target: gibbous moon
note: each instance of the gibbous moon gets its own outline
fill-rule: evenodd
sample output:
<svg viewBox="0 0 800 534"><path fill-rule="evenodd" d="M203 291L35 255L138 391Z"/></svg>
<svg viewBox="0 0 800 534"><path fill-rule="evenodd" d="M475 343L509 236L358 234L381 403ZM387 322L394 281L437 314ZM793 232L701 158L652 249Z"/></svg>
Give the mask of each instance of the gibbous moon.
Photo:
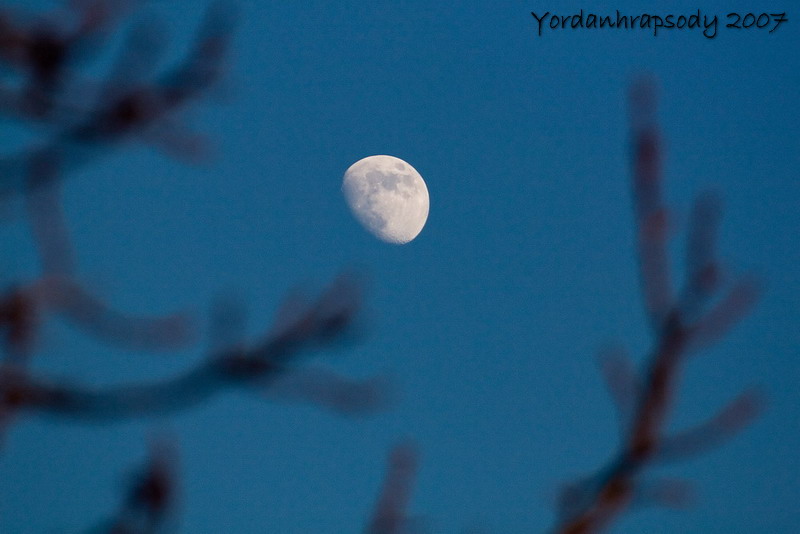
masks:
<svg viewBox="0 0 800 534"><path fill-rule="evenodd" d="M429 210L429 195L426 185L421 176L411 165L396 157L385 155L376 155L361 159L348 168L344 175L342 190L348 205L359 222L370 232L383 241L396 244L403 244L412 240L420 233L426 222Z"/></svg>

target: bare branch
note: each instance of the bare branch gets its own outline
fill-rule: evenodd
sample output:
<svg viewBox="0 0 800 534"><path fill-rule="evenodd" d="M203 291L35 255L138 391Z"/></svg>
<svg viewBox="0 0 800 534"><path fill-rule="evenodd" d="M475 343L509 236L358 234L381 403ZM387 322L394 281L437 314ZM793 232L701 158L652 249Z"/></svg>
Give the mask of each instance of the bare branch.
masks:
<svg viewBox="0 0 800 534"><path fill-rule="evenodd" d="M115 517L90 530L88 534L155 534L159 532L165 532L164 527L172 521L175 511L177 496L176 452L174 446L162 440L153 444L150 457L146 466L138 473L122 506Z"/></svg>
<svg viewBox="0 0 800 534"><path fill-rule="evenodd" d="M605 378L621 412L628 411L631 389L636 397L631 425L623 437L622 446L613 459L596 473L567 486L560 499L557 532L574 534L601 532L629 507L642 502L678 505L688 501L688 489L681 483L646 483L641 480L641 473L655 461L683 457L705 450L741 429L760 412L761 397L751 392L741 396L708 422L669 438L663 437L666 420L673 403L680 366L689 350L715 341L732 327L751 307L757 294L755 283L749 279L741 280L703 316L702 310L717 288L719 271L713 252L719 217L716 199L702 196L695 204L688 238L686 286L681 299L677 301L672 297L666 249L666 209L661 201L660 148L653 114L655 109L652 84L643 83L632 90L632 127L634 138L634 194L642 284L647 314L655 333L654 349L647 361L641 384L628 377L635 374L618 354L607 357L603 364Z"/></svg>
<svg viewBox="0 0 800 534"><path fill-rule="evenodd" d="M110 91L114 98L103 98L76 123L68 125L47 142L35 148L0 159L0 194L10 194L45 185L48 181L29 182L32 171L41 159L57 161L62 173L71 171L100 156L109 148L134 138L140 138L157 126L160 122L202 95L217 82L222 73L225 55L230 45L233 27L233 14L229 6L214 3L207 11L194 45L183 62L151 84L129 80L123 91ZM61 175L51 174L47 176L51 181ZM118 88L112 79L106 86Z"/></svg>
<svg viewBox="0 0 800 534"><path fill-rule="evenodd" d="M287 371L289 365L300 353L329 344L346 333L357 311L350 298L340 303L331 302L332 295L340 295L341 279L319 298L293 327L276 336L266 338L249 349L238 348L218 354L185 373L161 382L96 389L43 380L30 376L12 376L6 379L0 374L0 403L16 410L41 412L51 415L98 422L107 422L137 417L163 415L194 406L230 387L260 385Z"/></svg>
<svg viewBox="0 0 800 534"><path fill-rule="evenodd" d="M671 282L666 247L669 223L668 214L661 197L661 160L660 137L654 122L655 108L655 89L652 83L642 82L632 89L632 104L631 116L633 127L633 194L638 234L638 243L641 277L646 309L654 329L659 330L673 301Z"/></svg>
<svg viewBox="0 0 800 534"><path fill-rule="evenodd" d="M47 178L45 182L50 182L49 186L37 188L26 195L26 201L31 229L38 250L43 271L48 274L59 275L72 275L75 271L75 263L67 226L62 206L61 185L58 180Z"/></svg>
<svg viewBox="0 0 800 534"><path fill-rule="evenodd" d="M264 391L264 395L271 399L285 399L295 401L304 401L323 406L343 415L360 415L384 410L391 402L393 396L391 383L384 377L372 377L365 380L354 380L320 367L305 367L291 372L271 383Z"/></svg>
<svg viewBox="0 0 800 534"><path fill-rule="evenodd" d="M630 424L637 401L641 396L642 386L641 379L627 353L620 347L610 347L600 353L599 358L600 368L620 417L620 427L624 433Z"/></svg>
<svg viewBox="0 0 800 534"><path fill-rule="evenodd" d="M698 309L704 305L709 297L718 288L720 275L715 252L715 244L718 232L720 220L720 202L716 195L706 194L698 196L695 201L690 219L688 233L686 259L686 278L684 291L682 299L682 314L689 320L693 320Z"/></svg>
<svg viewBox="0 0 800 534"><path fill-rule="evenodd" d="M75 282L65 277L52 276L41 279L32 289L40 306L44 309L55 312L99 339L112 344L135 350L172 350L186 346L196 338L193 325L187 314L175 314L163 317L137 317L121 313L111 309Z"/></svg>
<svg viewBox="0 0 800 534"><path fill-rule="evenodd" d="M407 531L408 523L407 508L411 497L411 493L418 465L418 453L415 446L409 443L396 445L390 454L388 470L382 490L373 515L364 534L401 534Z"/></svg>
<svg viewBox="0 0 800 534"><path fill-rule="evenodd" d="M690 333L691 349L698 349L706 347L716 342L749 313L761 293L760 284L757 279L752 276L746 276L736 281L726 295L692 325Z"/></svg>
<svg viewBox="0 0 800 534"><path fill-rule="evenodd" d="M708 421L661 440L655 460L661 462L665 462L683 459L702 453L721 444L750 424L764 409L765 401L763 393L757 389L751 389L741 394L734 399Z"/></svg>
<svg viewBox="0 0 800 534"><path fill-rule="evenodd" d="M14 104L4 103L4 108L15 115L35 120L52 120L60 109L58 101L61 92L71 75L71 64L81 56L89 55L97 50L102 38L125 11L125 1L73 1L66 12L54 12L35 17L33 22L23 22L21 16L6 10L0 11L0 61L17 70L25 76L23 86L17 91L5 92L5 96L13 96Z"/></svg>

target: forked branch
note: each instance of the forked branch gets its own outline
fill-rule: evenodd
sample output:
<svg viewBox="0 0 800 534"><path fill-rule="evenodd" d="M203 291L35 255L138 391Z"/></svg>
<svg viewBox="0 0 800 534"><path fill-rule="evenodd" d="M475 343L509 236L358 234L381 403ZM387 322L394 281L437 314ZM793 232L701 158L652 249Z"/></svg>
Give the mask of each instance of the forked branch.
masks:
<svg viewBox="0 0 800 534"><path fill-rule="evenodd" d="M678 374L688 353L716 341L733 327L751 308L759 290L751 276L735 280L727 290L723 290L720 270L714 252L719 215L718 201L712 196L701 196L695 204L689 229L684 290L679 293L673 288L667 253L670 216L662 198L660 134L655 123L655 92L652 83L640 82L634 86L631 96L633 191L640 271L645 309L654 334L654 347L641 373L634 372L619 352L604 357L603 371L624 423L620 448L610 461L596 473L567 486L561 495L555 531L563 534L594 533L603 530L628 508L642 502L670 505L685 502L688 491L683 483L655 483L644 480L641 474L654 462L681 458L701 452L720 443L743 428L761 412L763 397L754 390L742 394L707 422L672 436L665 435L666 422L673 404Z"/></svg>

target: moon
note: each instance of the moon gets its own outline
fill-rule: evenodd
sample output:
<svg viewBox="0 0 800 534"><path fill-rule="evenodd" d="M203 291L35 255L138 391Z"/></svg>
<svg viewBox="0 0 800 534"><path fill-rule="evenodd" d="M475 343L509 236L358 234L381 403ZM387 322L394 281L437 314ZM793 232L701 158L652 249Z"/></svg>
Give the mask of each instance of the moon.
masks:
<svg viewBox="0 0 800 534"><path fill-rule="evenodd" d="M364 228L383 241L395 244L405 244L412 240L420 233L426 222L429 211L429 194L425 183L420 174L409 164L401 159L386 155L375 155L361 159L349 167L344 174L342 189L347 203L351 211Z"/></svg>

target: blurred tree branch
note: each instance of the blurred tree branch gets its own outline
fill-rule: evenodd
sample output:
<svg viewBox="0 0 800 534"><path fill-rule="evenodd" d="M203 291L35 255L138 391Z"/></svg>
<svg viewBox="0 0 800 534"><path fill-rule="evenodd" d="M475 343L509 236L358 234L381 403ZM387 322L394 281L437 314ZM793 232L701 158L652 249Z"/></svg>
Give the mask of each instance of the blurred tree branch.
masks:
<svg viewBox="0 0 800 534"><path fill-rule="evenodd" d="M107 151L129 141L142 141L183 160L197 162L209 151L203 136L190 132L177 117L181 110L204 96L224 74L236 19L234 6L224 2L213 2L206 11L187 54L174 67L158 76L150 76L165 45L163 29L151 20L134 25L119 56L105 79L95 82L80 77L81 69L101 48L111 33L124 26L128 14L141 4L135 0L71 0L63 9L38 16L0 8L0 115L45 131L42 141L27 149L0 157L0 196L22 195L42 272L30 281L13 285L0 295L0 328L5 356L0 365L0 424L4 431L18 415L40 413L86 421L109 422L144 416L163 415L192 407L228 388L249 387L277 397L310 401L341 414L360 414L384 407L386 384L379 379L352 380L328 371L298 366L300 354L343 341L356 330L362 286L353 276L341 275L315 300L287 299L273 326L262 337L249 345L241 337L242 310L234 303L226 307L215 306L211 324L213 347L207 358L181 374L165 380L101 388L43 377L28 364L36 351L41 322L50 315L58 316L100 341L138 351L180 349L195 340L193 321L183 313L162 317L136 317L109 307L79 280L61 195L64 179L70 172L101 157ZM172 447L160 442L115 517L95 528L92 532L153 533L170 529L177 484ZM87 89L78 106L69 98L70 86Z"/></svg>
<svg viewBox="0 0 800 534"><path fill-rule="evenodd" d="M751 309L758 295L758 285L752 276L744 276L723 287L720 267L714 251L719 219L718 199L710 194L700 196L694 204L687 242L685 283L681 292L675 292L667 251L671 227L669 213L662 199L661 150L660 134L656 125L655 88L650 80L641 80L633 86L630 98L631 106L633 193L640 275L646 314L654 336L654 347L639 373L621 350L606 353L601 360L604 376L619 411L622 424L620 448L608 463L594 474L568 485L562 492L555 531L566 534L590 533L602 531L631 506L643 502L673 506L686 502L689 490L683 481L647 481L642 476L646 468L657 462L682 458L701 452L720 443L743 428L759 414L763 406L763 396L756 388L741 394L711 419L692 428L672 435L665 435L665 423L672 406L681 366L691 352L717 341Z"/></svg>

